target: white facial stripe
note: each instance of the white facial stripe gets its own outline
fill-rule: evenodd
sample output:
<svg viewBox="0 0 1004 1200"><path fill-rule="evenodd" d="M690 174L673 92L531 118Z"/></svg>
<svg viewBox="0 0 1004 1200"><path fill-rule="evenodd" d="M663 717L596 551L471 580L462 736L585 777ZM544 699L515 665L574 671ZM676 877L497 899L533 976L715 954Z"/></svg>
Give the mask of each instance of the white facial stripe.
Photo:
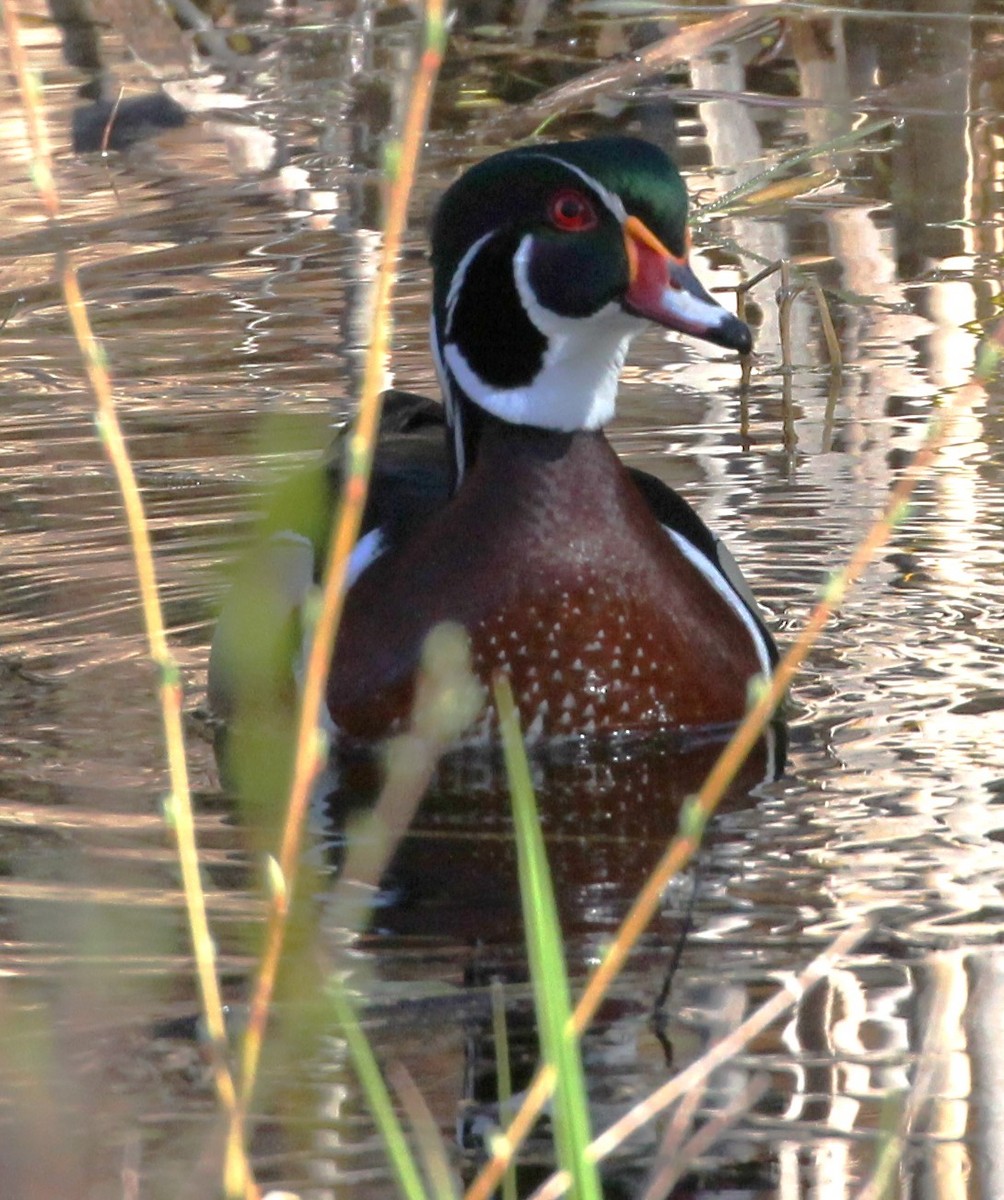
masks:
<svg viewBox="0 0 1004 1200"><path fill-rule="evenodd" d="M430 343L432 350L435 368L443 399L447 426L453 432L454 454L458 481L464 477L465 465L464 441L461 411L453 394L450 375L444 363L440 348L440 343L434 314L430 322Z"/></svg>
<svg viewBox="0 0 1004 1200"><path fill-rule="evenodd" d="M533 154L532 157L546 159L557 163L576 175L593 191L599 196L610 211L622 224L627 218L627 212L619 196L612 192L583 170L556 155L546 154Z"/></svg>
<svg viewBox="0 0 1004 1200"><path fill-rule="evenodd" d="M772 672L770 651L763 634L749 610L717 568L696 546L674 530L664 524L663 528L683 555L704 577L741 620L751 638L763 675L768 678Z"/></svg>
<svg viewBox="0 0 1004 1200"><path fill-rule="evenodd" d="M451 280L448 292L446 306L444 338L448 338L452 331L452 323L455 306L471 263L484 244L498 232L493 230L485 234L469 247L461 259Z"/></svg>
<svg viewBox="0 0 1004 1200"><path fill-rule="evenodd" d="M541 371L532 384L520 388L504 389L488 387L475 373L456 344L450 343L445 350L446 363L462 389L481 407L508 423L531 425L563 432L600 428L613 417L617 379L630 338L624 337L611 361L603 364L605 373L598 388L589 392L588 387L597 381L584 370L584 364L564 361Z"/></svg>

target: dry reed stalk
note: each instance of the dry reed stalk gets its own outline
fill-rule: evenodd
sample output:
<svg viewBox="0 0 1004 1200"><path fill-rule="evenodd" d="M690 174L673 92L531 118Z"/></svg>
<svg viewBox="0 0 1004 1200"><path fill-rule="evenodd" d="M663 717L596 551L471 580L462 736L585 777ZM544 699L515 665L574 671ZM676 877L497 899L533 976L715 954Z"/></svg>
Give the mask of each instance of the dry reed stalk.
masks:
<svg viewBox="0 0 1004 1200"><path fill-rule="evenodd" d="M210 933L200 874L183 733L182 689L179 669L170 651L160 601L153 552L143 502L119 420L104 356L91 327L76 271L64 244L60 228L60 201L54 178L50 146L40 107L37 82L30 69L20 34L20 25L12 4L2 5L9 55L24 109L32 155L32 176L53 232L56 264L66 307L95 401L95 420L103 447L114 472L126 516L150 656L159 671L158 690L165 736L171 791L165 814L174 831L204 1017L209 1034L211 1060L216 1094L238 1133L228 1153L231 1192L254 1198L259 1194L245 1156L237 1093L226 1059L226 1031L216 966L215 946Z"/></svg>
<svg viewBox="0 0 1004 1200"><path fill-rule="evenodd" d="M354 430L347 440L347 465L339 518L329 545L321 597L301 695L292 780L278 858L270 864L271 894L263 953L251 1001L242 1057L240 1107L245 1109L254 1089L263 1038L285 937L312 785L329 749L318 724L332 652L344 601L348 563L360 529L380 418L383 369L390 336L390 305L411 190L435 82L443 54L445 31L443 0L426 0L424 19L425 44L409 100L398 153L388 157L390 176L382 252L377 278L372 321L373 332L366 357L361 397Z"/></svg>
<svg viewBox="0 0 1004 1200"><path fill-rule="evenodd" d="M765 681L747 714L716 761L697 794L683 807L679 831L646 881L601 962L590 977L573 1015L575 1031L580 1035L590 1023L602 999L652 917L669 880L689 863L699 848L706 823L774 715L799 668L815 644L830 616L902 519L917 482L931 466L947 438L955 413L973 401L997 370L1004 356L1004 319L1000 319L986 339L971 382L949 393L943 407L928 420L925 439L891 492L882 512L856 547L844 568L833 575L808 620L769 681ZM539 1071L520 1109L490 1159L465 1193L464 1200L488 1200L497 1187L506 1169L551 1094Z"/></svg>

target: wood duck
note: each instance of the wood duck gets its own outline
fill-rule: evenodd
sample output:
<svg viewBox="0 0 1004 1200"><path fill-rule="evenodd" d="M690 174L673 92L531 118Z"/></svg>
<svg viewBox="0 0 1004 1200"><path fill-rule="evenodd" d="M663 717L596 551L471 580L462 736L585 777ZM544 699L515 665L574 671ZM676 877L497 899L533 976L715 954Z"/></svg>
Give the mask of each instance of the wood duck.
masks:
<svg viewBox="0 0 1004 1200"><path fill-rule="evenodd" d="M631 137L609 137L507 150L474 166L444 193L432 226L433 305L431 339L444 405L399 392L388 393L364 527L350 563L350 584L326 693L334 728L348 739L376 740L400 727L409 712L421 647L431 627L449 619L469 632L475 670L486 684L495 668L509 672L528 736L541 739L694 729L733 723L744 715L750 681L773 670L777 650L734 560L687 503L655 477L622 464L602 431L614 414L618 378L632 338L651 322L746 354L752 347L750 329L709 296L688 266L687 192L678 170L661 149ZM315 578L339 488L336 463L324 469L321 489L294 481L266 520L265 538L221 614L210 665L210 704L222 717L232 716L242 697L288 684L300 602Z"/></svg>

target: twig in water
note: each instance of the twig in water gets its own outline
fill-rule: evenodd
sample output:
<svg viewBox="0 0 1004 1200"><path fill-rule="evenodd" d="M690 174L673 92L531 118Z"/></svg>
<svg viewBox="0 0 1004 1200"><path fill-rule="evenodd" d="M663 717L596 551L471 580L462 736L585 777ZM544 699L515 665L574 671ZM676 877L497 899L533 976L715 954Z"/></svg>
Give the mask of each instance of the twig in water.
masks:
<svg viewBox="0 0 1004 1200"><path fill-rule="evenodd" d="M869 923L858 923L842 933L798 974L790 979L759 1008L697 1060L632 1108L591 1143L587 1151L592 1161L600 1161L672 1103L692 1089L703 1086L714 1071L731 1060L747 1045L804 996L807 990L828 974L867 934L870 928ZM567 1190L567 1180L555 1172L528 1200L556 1200Z"/></svg>
<svg viewBox="0 0 1004 1200"><path fill-rule="evenodd" d="M726 40L747 36L777 21L776 15L742 9L689 24L644 48L633 56L603 65L543 94L527 105L509 112L498 119L497 124L506 126L526 122L536 125L560 113L579 107L615 89L628 87L706 51Z"/></svg>
<svg viewBox="0 0 1004 1200"><path fill-rule="evenodd" d="M769 1082L766 1074L761 1073L754 1076L727 1105L713 1116L681 1147L676 1155L660 1162L641 1200L664 1200L685 1172L700 1156L708 1151L731 1125L749 1111L766 1090Z"/></svg>

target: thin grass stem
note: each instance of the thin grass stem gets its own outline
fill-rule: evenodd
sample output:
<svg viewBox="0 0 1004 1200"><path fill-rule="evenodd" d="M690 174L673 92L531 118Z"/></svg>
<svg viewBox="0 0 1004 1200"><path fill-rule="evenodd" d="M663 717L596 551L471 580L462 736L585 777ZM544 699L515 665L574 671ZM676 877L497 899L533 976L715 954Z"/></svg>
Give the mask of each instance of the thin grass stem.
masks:
<svg viewBox="0 0 1004 1200"><path fill-rule="evenodd" d="M778 175L803 162L856 148L866 138L896 124L897 117L884 117L866 123L823 144L800 149L780 155L775 161L751 178L714 200L697 208L694 217L695 221L701 221L711 214L721 215L736 207L744 199L763 188Z"/></svg>
<svg viewBox="0 0 1004 1200"><path fill-rule="evenodd" d="M497 1092L501 1129L506 1130L507 1121L504 1114L508 1113L512 1099L512 1075L506 1011L505 988L500 979L493 979L490 985L490 996L492 1016L493 1042L495 1049ZM515 1166L511 1163L502 1180L502 1200L517 1200Z"/></svg>
<svg viewBox="0 0 1004 1200"><path fill-rule="evenodd" d="M400 1104L408 1118L432 1196L437 1200L458 1200L459 1189L451 1168L444 1139L423 1094L410 1073L401 1062L396 1061L388 1065L387 1075Z"/></svg>
<svg viewBox="0 0 1004 1200"><path fill-rule="evenodd" d="M530 772L509 677L498 671L492 682L513 809L520 893L542 1058L556 1067L556 1080L553 1113L557 1159L569 1177L577 1200L599 1200L601 1189L597 1171L585 1154L589 1139L589 1104L578 1034L572 1025L570 993L560 925Z"/></svg>
<svg viewBox="0 0 1004 1200"><path fill-rule="evenodd" d="M358 414L348 445L345 482L338 520L329 544L319 609L300 702L292 782L277 861L288 898L294 893L303 832L312 786L328 750L318 725L330 661L345 596L348 562L361 525L380 416L383 369L390 337L390 302L396 282L396 269L406 221L407 207L445 40L443 0L427 0L424 18L424 48L412 88L398 152L388 156L389 185L382 251L377 277L372 324L373 334L367 353ZM242 1057L240 1096L242 1107L248 1105L255 1085L266 1023L285 937L289 906L274 899L269 908L263 952L250 1004Z"/></svg>

